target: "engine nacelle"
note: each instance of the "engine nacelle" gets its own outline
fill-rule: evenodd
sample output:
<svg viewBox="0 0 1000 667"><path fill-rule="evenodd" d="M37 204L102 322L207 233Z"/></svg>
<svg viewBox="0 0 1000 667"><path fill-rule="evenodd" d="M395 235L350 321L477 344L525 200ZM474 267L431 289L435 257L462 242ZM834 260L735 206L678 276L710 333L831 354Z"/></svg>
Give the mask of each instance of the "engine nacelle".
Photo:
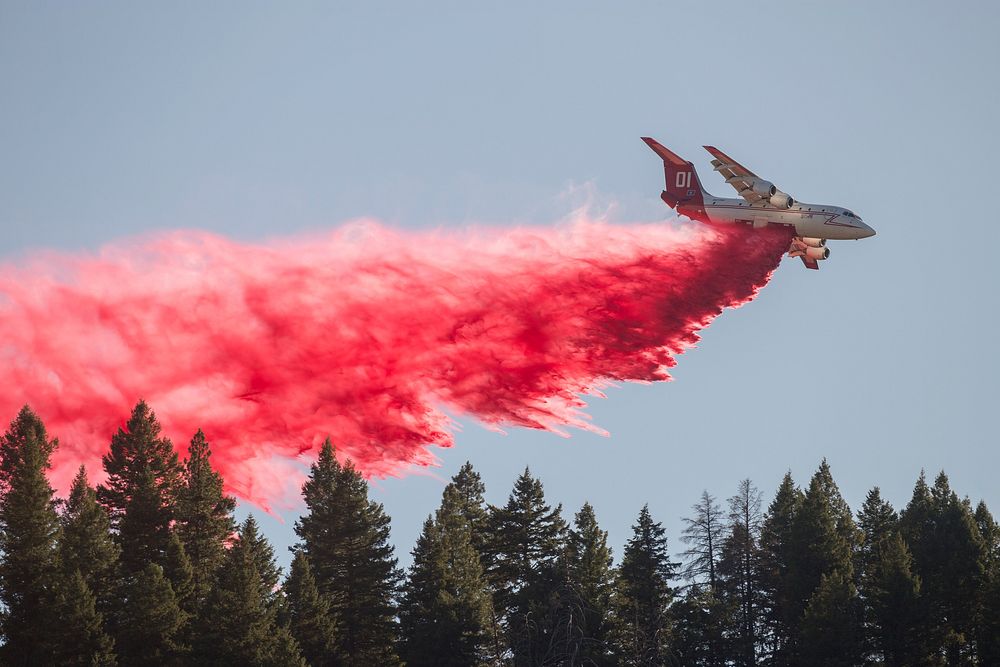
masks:
<svg viewBox="0 0 1000 667"><path fill-rule="evenodd" d="M830 254L830 249L825 247L808 247L805 251L805 256L815 260L825 260L829 258Z"/></svg>
<svg viewBox="0 0 1000 667"><path fill-rule="evenodd" d="M775 191L770 197L770 204L778 208L785 209L789 209L794 203L793 198L786 193L779 191Z"/></svg>
<svg viewBox="0 0 1000 667"><path fill-rule="evenodd" d="M760 179L755 179L751 186L754 193L764 196L772 196L778 191L772 182Z"/></svg>
<svg viewBox="0 0 1000 667"><path fill-rule="evenodd" d="M804 237L800 240L806 245L810 247L817 248L821 248L826 246L827 240L825 239L808 237Z"/></svg>

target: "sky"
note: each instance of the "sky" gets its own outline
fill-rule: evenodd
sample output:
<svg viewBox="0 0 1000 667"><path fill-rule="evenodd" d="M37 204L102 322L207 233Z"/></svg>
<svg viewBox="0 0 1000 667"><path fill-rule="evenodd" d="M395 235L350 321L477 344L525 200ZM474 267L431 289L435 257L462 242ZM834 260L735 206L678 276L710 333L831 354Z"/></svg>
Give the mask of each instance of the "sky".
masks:
<svg viewBox="0 0 1000 667"><path fill-rule="evenodd" d="M374 217L403 229L552 224L585 202L620 222L672 218L660 199L663 169L639 137L651 135L696 165L708 191L731 196L701 145L717 146L800 201L846 205L879 232L871 240L831 242L832 256L817 273L787 258L757 300L718 319L674 370L671 384L620 386L589 402L591 415L611 436L574 432L571 437L514 429L498 435L464 419L453 449L438 451L441 467L372 482L372 493L393 518L393 540L404 565L425 516L435 510L446 480L468 459L483 474L489 502L501 504L525 465L544 481L547 497L571 515L590 500L618 556L639 510L647 502L677 553L682 520L704 489L724 500L749 476L769 500L787 469L803 485L825 456L846 499L856 510L874 484L899 508L904 505L921 470L946 471L957 491L1000 512L995 418L1000 372L995 260L1000 237L992 205L1000 103L997 3L800 2L292 3L0 2L0 262L17 261L40 249L92 251L114 240L166 229L203 229L248 242L334 227L357 217ZM296 510L269 516L242 504L239 513L256 512L286 566Z"/></svg>

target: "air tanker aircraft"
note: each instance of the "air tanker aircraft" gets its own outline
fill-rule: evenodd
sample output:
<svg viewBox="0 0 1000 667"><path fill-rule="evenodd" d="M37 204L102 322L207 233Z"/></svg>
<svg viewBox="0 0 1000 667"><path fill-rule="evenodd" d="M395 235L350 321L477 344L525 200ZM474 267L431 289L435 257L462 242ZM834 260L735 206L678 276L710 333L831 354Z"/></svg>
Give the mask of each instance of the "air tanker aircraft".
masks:
<svg viewBox="0 0 1000 667"><path fill-rule="evenodd" d="M769 225L793 228L795 236L789 248L789 256L801 258L807 268L819 269L818 261L829 258L830 251L826 246L827 240L861 239L875 235L875 231L850 210L836 206L811 204L795 201L791 196L777 189L773 183L760 178L715 147L704 146L714 159L710 162L743 199L718 198L706 192L702 186L692 163L684 160L651 138L643 137L643 141L663 159L666 184L660 198L680 214L706 224L745 225L758 229Z"/></svg>

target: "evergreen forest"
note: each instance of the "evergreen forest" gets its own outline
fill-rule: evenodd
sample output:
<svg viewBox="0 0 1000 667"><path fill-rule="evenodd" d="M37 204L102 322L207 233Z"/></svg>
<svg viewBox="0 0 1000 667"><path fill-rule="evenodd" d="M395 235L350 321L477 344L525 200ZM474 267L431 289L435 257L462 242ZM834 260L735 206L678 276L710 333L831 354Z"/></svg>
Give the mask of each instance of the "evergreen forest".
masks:
<svg viewBox="0 0 1000 667"><path fill-rule="evenodd" d="M199 430L181 459L148 405L140 401L110 442L96 489L81 467L66 498L57 497L46 475L57 444L37 415L25 406L0 439L0 665L445 666L854 666L1000 666L1000 529L986 506L957 495L943 471L930 480L921 474L905 507L893 508L874 487L856 511L845 502L824 460L808 481L786 475L777 489L765 494L746 479L724 501L704 492L688 510L681 535L669 536L647 507L639 508L623 553L614 553L590 503L571 513L546 498L542 482L525 469L501 506L486 503L484 482L467 463L444 489L439 507L424 523L407 572L400 568L390 540L390 517L369 494L366 479L326 441L302 488L304 505L289 571L283 573L252 515L237 526L234 501L212 464L210 443Z"/></svg>

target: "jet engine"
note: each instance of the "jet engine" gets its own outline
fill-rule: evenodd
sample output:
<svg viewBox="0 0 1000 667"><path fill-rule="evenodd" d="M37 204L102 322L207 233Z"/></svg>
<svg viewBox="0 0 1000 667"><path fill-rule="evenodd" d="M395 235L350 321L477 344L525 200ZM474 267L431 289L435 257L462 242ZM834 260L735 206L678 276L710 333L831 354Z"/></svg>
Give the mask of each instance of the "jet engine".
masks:
<svg viewBox="0 0 1000 667"><path fill-rule="evenodd" d="M827 240L818 238L804 237L800 240L806 245L810 247L817 248L821 248L826 246Z"/></svg>
<svg viewBox="0 0 1000 667"><path fill-rule="evenodd" d="M830 254L830 249L825 247L808 247L805 251L805 255L810 258L816 260L827 260Z"/></svg>
<svg viewBox="0 0 1000 667"><path fill-rule="evenodd" d="M779 191L777 191L770 195L770 204L778 208L789 209L794 203L794 199L786 193Z"/></svg>
<svg viewBox="0 0 1000 667"><path fill-rule="evenodd" d="M750 187L756 194L764 196L771 196L775 194L777 190L774 184L768 181L760 179L755 179Z"/></svg>

